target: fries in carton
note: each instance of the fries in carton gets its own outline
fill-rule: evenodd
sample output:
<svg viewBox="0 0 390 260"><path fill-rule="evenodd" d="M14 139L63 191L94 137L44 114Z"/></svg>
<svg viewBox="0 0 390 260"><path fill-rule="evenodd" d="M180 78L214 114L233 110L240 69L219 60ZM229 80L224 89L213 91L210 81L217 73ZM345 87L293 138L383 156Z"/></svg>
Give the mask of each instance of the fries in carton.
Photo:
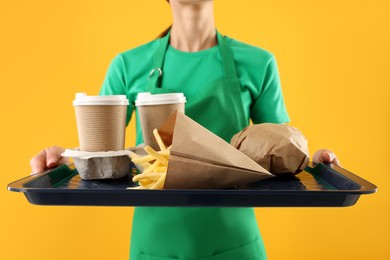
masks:
<svg viewBox="0 0 390 260"><path fill-rule="evenodd" d="M161 139L160 135L158 133L157 129L153 129L153 133L160 148L159 153L149 146L146 146L144 149L148 155L142 156L142 157L134 153L129 153L132 160L137 166L138 168L142 169L142 173L137 175L132 178L134 182L139 181L139 187L131 187L127 189L163 189L167 173L168 162L170 153L170 147L167 148Z"/></svg>
<svg viewBox="0 0 390 260"><path fill-rule="evenodd" d="M170 146L169 151L160 150L159 155L169 154L164 158L168 158L167 172L164 175L164 189L203 189L226 188L249 183L272 177L273 175L237 149L185 115L180 112L175 112L171 116L158 131L160 134L162 143L166 146ZM163 167L165 163L160 160L155 160L161 164ZM151 172L149 178L153 178Z"/></svg>

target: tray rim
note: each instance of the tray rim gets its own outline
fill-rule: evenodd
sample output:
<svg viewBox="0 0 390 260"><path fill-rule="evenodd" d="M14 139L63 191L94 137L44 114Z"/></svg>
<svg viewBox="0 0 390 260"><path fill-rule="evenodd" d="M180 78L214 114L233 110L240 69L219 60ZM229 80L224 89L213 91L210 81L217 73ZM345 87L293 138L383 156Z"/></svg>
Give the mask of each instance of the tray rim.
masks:
<svg viewBox="0 0 390 260"><path fill-rule="evenodd" d="M328 164L310 162L308 166L313 169L316 167L324 167L328 170L335 172L360 186L360 189L352 190L339 189L335 190L287 190L283 189L277 190L267 190L245 189L177 189L155 190L140 190L104 188L94 189L67 189L53 188L51 187L47 188L25 187L23 184L39 178L61 168L67 168L67 171L72 174L71 178L78 174L73 164L71 165L63 165L39 173L24 177L8 184L7 188L9 191L26 193L31 192L42 192L53 193L53 191L60 191L61 193L65 193L69 192L73 193L76 191L82 193L116 193L131 192L136 194L153 193L179 193L189 194L193 193L200 194L224 194L233 192L236 194L254 194L258 195L265 194L277 194L283 192L283 193L300 194L314 193L327 194L325 193L334 194L338 193L343 194L371 194L377 192L377 186L353 173L332 163ZM309 171L306 171L310 174L313 174Z"/></svg>
<svg viewBox="0 0 390 260"><path fill-rule="evenodd" d="M263 207L345 207L355 205L362 194L374 193L378 190L375 185L346 170L333 165L314 164L310 163L312 171L305 169L307 173L328 183L336 188L327 190L304 190L280 189L276 190L258 189L190 189L150 190L127 190L123 184L119 187L80 188L76 187L67 189L54 186L72 178L78 174L74 166L61 166L44 172L28 176L8 184L8 190L16 192L22 192L31 204L45 206L99 206L150 207ZM57 178L53 187L40 188L34 187L23 187L23 183L32 182L47 174L61 167L65 167L66 171L59 171L61 175L54 174L49 178ZM341 178L349 182L341 182L340 186L336 187L334 183ZM359 187L359 189L339 189L338 188L350 188ZM314 169L314 167L326 167L319 169Z"/></svg>

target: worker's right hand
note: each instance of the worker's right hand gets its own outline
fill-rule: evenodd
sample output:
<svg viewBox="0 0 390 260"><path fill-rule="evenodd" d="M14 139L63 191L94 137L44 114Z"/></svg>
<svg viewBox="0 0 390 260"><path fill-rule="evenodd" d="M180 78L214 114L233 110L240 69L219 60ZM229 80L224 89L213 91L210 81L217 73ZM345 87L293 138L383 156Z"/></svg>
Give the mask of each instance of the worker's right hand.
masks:
<svg viewBox="0 0 390 260"><path fill-rule="evenodd" d="M65 164L69 164L69 159L61 156L61 155L65 150L64 148L57 146L52 146L41 151L35 156L30 160L30 164L32 172L31 173L33 174L38 173L51 168L54 168L60 165Z"/></svg>

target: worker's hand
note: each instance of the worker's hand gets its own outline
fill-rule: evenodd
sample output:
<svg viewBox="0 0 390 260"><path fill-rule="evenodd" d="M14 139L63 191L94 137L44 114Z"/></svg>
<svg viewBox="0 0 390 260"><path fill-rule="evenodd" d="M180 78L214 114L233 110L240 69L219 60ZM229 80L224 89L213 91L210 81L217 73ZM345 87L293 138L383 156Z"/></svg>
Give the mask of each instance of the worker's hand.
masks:
<svg viewBox="0 0 390 260"><path fill-rule="evenodd" d="M341 167L341 165L336 155L331 151L327 149L320 149L314 153L312 160L316 163L333 163L336 165Z"/></svg>
<svg viewBox="0 0 390 260"><path fill-rule="evenodd" d="M63 164L69 164L69 159L61 156L61 155L65 150L64 148L56 146L52 146L43 150L40 152L30 160L30 164L32 172L31 173L33 174L41 172L47 169L53 168Z"/></svg>

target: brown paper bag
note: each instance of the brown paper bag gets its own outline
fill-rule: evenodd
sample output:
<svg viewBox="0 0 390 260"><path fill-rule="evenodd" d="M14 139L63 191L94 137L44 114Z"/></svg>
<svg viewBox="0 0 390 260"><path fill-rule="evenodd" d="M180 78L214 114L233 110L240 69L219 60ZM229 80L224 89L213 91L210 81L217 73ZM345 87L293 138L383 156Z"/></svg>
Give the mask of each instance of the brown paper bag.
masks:
<svg viewBox="0 0 390 260"><path fill-rule="evenodd" d="M167 174L164 189L201 189L224 188L245 184L268 178L274 176L266 170L244 154L199 124L180 112L175 112L158 131L166 145L172 145Z"/></svg>
<svg viewBox="0 0 390 260"><path fill-rule="evenodd" d="M234 146L270 172L275 175L292 174L296 174L302 171L308 165L310 157L309 156L307 141L300 130L291 126L278 124L264 123L249 126L234 136L231 141L232 146Z"/></svg>

